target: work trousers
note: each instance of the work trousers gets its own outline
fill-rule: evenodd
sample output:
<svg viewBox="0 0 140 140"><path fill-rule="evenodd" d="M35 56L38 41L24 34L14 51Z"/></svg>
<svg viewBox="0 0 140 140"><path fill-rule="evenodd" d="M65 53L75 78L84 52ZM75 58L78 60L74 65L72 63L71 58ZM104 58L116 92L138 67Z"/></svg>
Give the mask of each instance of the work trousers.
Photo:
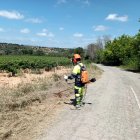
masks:
<svg viewBox="0 0 140 140"><path fill-rule="evenodd" d="M83 97L85 93L85 86L81 87L74 86L76 87L74 87L75 95L75 101L76 105L81 104L83 99Z"/></svg>

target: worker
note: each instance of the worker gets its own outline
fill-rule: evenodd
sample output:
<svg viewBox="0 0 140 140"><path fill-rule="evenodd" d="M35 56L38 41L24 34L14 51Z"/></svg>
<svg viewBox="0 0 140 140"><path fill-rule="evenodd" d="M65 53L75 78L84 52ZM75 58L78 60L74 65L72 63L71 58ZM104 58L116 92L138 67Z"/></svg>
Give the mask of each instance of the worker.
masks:
<svg viewBox="0 0 140 140"><path fill-rule="evenodd" d="M69 79L75 79L75 84L74 88L75 96L75 104L76 108L80 108L84 103L82 101L84 94L83 96L85 89L85 82L84 84L81 80L81 67L85 67L83 63L81 63L81 56L78 54L74 54L73 59L72 57L72 62L74 66L72 73L70 76L64 75L64 79L67 81Z"/></svg>

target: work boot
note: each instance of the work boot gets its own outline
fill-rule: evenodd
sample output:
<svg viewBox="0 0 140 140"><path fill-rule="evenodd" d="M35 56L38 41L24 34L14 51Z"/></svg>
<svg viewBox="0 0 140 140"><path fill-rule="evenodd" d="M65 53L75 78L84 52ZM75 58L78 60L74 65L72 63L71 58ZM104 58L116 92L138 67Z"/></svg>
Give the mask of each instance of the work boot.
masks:
<svg viewBox="0 0 140 140"><path fill-rule="evenodd" d="M85 104L85 102L81 102L80 105L82 108Z"/></svg>
<svg viewBox="0 0 140 140"><path fill-rule="evenodd" d="M77 110L78 109L80 108L80 104L78 104L75 106Z"/></svg>

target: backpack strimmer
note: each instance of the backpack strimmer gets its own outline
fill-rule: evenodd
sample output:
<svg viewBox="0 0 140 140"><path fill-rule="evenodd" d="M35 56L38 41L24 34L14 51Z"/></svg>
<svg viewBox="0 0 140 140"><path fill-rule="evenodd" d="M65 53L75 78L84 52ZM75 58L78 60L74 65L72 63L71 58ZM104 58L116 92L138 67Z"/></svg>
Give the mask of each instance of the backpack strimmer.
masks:
<svg viewBox="0 0 140 140"><path fill-rule="evenodd" d="M87 71L85 66L83 66L79 65L81 69L81 73L80 71L81 77L81 82L86 84L87 83L89 82L88 75L88 71Z"/></svg>

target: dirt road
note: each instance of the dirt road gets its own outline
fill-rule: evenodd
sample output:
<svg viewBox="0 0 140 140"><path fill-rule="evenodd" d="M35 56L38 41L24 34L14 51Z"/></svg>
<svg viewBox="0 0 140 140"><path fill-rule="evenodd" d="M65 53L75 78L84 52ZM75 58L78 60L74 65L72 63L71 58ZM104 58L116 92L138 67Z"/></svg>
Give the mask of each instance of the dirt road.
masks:
<svg viewBox="0 0 140 140"><path fill-rule="evenodd" d="M110 67L98 65L102 69L104 70L102 77L94 83L89 85L86 98L86 102L91 104L87 104L80 110L71 110L71 105L66 105L60 116L58 118L49 128L44 131L42 135L37 140L140 140L140 74L137 73L127 72L114 67Z"/></svg>

